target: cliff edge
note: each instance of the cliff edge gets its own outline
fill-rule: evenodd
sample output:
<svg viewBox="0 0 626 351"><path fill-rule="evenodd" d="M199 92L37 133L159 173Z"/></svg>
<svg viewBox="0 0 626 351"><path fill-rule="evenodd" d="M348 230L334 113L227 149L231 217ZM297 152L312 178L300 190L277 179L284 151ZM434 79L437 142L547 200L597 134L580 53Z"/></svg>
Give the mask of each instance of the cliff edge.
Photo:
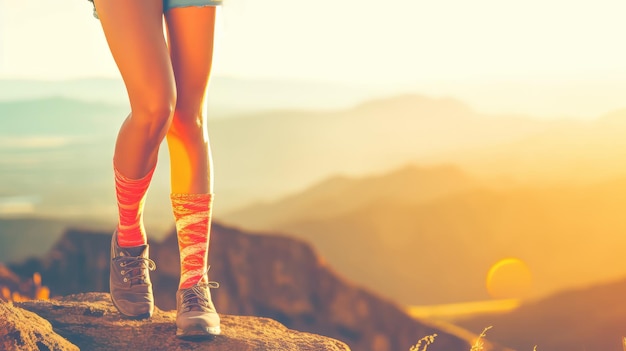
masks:
<svg viewBox="0 0 626 351"><path fill-rule="evenodd" d="M89 350L93 351L116 350L148 350L152 351L203 350L210 349L216 351L259 351L263 350L290 351L349 351L348 346L341 342L327 337L291 330L271 319L265 318L221 315L223 334L212 340L200 342L192 342L180 340L175 337L175 311L163 311L157 308L152 318L143 320L135 320L122 317L113 306L108 293L87 293L66 296L56 299L8 303L0 300L0 349L8 351L18 350L23 351L35 350L64 351Z"/></svg>

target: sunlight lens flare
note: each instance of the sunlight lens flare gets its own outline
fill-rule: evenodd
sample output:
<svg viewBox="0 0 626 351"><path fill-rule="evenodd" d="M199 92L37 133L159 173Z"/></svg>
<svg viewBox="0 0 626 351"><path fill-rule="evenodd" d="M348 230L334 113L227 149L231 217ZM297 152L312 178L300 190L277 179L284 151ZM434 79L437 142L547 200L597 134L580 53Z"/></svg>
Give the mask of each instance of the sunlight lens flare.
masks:
<svg viewBox="0 0 626 351"><path fill-rule="evenodd" d="M491 297L499 299L522 299L528 296L531 290L532 284L532 275L530 270L526 263L519 259L515 258L506 258L499 261L492 266L487 275L486 283L487 291Z"/></svg>

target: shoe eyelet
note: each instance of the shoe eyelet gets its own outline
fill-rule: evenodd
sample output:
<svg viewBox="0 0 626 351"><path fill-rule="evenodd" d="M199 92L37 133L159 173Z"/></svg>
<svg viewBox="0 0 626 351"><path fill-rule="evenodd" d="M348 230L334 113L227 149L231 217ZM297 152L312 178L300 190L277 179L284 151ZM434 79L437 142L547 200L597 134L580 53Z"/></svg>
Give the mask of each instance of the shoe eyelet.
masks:
<svg viewBox="0 0 626 351"><path fill-rule="evenodd" d="M123 281L126 282L128 282L128 278L124 277Z"/></svg>
<svg viewBox="0 0 626 351"><path fill-rule="evenodd" d="M125 264L121 262L119 265L121 267L125 267Z"/></svg>
<svg viewBox="0 0 626 351"><path fill-rule="evenodd" d="M120 252L119 256L120 255L121 256L125 256L124 252Z"/></svg>
<svg viewBox="0 0 626 351"><path fill-rule="evenodd" d="M119 273L122 275L125 275L126 272L123 270Z"/></svg>

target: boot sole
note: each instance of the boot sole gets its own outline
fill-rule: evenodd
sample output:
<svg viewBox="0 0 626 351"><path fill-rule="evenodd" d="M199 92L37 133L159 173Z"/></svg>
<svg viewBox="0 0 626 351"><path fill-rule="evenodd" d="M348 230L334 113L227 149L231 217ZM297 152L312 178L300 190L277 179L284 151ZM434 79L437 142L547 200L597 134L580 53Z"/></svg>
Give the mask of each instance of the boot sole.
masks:
<svg viewBox="0 0 626 351"><path fill-rule="evenodd" d="M210 340L221 334L221 330L219 326L214 327L191 326L191 327L184 329L177 328L176 337L180 339L195 341L204 340Z"/></svg>
<svg viewBox="0 0 626 351"><path fill-rule="evenodd" d="M153 315L153 311L148 312L143 314L135 315L130 315L123 313L119 307L115 302L115 301L111 295L111 300L113 304L116 308L120 314L130 319L145 319L149 318Z"/></svg>

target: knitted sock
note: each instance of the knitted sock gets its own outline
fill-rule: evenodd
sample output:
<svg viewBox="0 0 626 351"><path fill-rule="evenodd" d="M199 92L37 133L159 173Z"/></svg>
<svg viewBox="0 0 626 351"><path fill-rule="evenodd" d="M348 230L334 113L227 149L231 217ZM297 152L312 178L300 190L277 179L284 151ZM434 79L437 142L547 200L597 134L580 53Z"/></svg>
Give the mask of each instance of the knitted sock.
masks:
<svg viewBox="0 0 626 351"><path fill-rule="evenodd" d="M122 247L128 247L148 244L145 230L143 223L143 211L147 191L154 172L154 168L145 176L140 179L130 179L124 176L114 166L115 176L115 184L119 216L119 220L117 232L117 237L118 245Z"/></svg>
<svg viewBox="0 0 626 351"><path fill-rule="evenodd" d="M213 194L171 194L171 201L176 224L180 256L181 270L179 289L186 289L196 284L202 280L208 282L207 274L209 240L210 236L211 210Z"/></svg>

